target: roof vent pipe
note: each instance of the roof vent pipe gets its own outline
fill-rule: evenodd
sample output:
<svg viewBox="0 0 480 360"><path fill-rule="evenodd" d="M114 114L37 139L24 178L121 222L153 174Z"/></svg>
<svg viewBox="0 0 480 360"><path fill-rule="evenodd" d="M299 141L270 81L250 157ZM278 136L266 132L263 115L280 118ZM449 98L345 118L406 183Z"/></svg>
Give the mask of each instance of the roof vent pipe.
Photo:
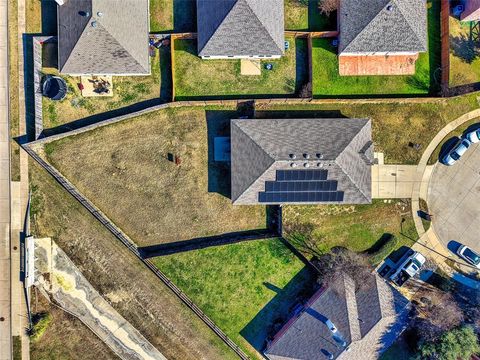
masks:
<svg viewBox="0 0 480 360"><path fill-rule="evenodd" d="M303 155L305 159L310 159L310 154L306 153L304 154Z"/></svg>
<svg viewBox="0 0 480 360"><path fill-rule="evenodd" d="M311 167L310 166L310 164L308 163L304 163L304 167L307 168Z"/></svg>
<svg viewBox="0 0 480 360"><path fill-rule="evenodd" d="M292 153L288 155L290 156L289 157L292 159L296 159L296 155Z"/></svg>
<svg viewBox="0 0 480 360"><path fill-rule="evenodd" d="M292 163L289 165L293 168L297 167L297 164L296 163Z"/></svg>

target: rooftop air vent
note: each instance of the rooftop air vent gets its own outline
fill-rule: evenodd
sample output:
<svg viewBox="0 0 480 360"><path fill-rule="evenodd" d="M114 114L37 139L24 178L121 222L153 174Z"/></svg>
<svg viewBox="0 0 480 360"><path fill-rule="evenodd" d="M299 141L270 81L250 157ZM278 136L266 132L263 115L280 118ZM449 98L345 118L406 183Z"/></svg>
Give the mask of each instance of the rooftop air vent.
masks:
<svg viewBox="0 0 480 360"><path fill-rule="evenodd" d="M392 11L393 9L393 5L389 4L386 8L387 11Z"/></svg>
<svg viewBox="0 0 480 360"><path fill-rule="evenodd" d="M323 163L317 163L317 167L323 167Z"/></svg>
<svg viewBox="0 0 480 360"><path fill-rule="evenodd" d="M101 12L97 12L97 16L100 17L104 16L103 15L103 13Z"/></svg>
<svg viewBox="0 0 480 360"><path fill-rule="evenodd" d="M87 11L79 11L79 15L83 17L89 17L90 15L91 14Z"/></svg>
<svg viewBox="0 0 480 360"><path fill-rule="evenodd" d="M307 168L311 167L310 166L310 164L308 163L304 163L304 167Z"/></svg>
<svg viewBox="0 0 480 360"><path fill-rule="evenodd" d="M92 27L96 28L97 26L97 21L92 21L91 24Z"/></svg>
<svg viewBox="0 0 480 360"><path fill-rule="evenodd" d="M317 153L316 156L318 159L323 159L323 154L319 153Z"/></svg>
<svg viewBox="0 0 480 360"><path fill-rule="evenodd" d="M296 159L296 155L292 153L288 155L290 156L289 157L292 159Z"/></svg>
<svg viewBox="0 0 480 360"><path fill-rule="evenodd" d="M303 156L305 159L310 159L310 154L306 153L304 153Z"/></svg>
<svg viewBox="0 0 480 360"><path fill-rule="evenodd" d="M289 165L293 168L297 167L297 164L296 163L292 163Z"/></svg>

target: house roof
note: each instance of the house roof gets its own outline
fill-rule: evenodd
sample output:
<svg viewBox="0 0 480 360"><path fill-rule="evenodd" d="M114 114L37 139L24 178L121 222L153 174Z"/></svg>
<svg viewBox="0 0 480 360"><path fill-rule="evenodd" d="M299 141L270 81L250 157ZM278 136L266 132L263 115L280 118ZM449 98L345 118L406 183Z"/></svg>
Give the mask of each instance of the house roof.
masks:
<svg viewBox="0 0 480 360"><path fill-rule="evenodd" d="M339 54L344 53L400 52L424 52L428 50L427 35L427 12L425 0L340 0L339 23L340 28L339 43Z"/></svg>
<svg viewBox="0 0 480 360"><path fill-rule="evenodd" d="M240 119L231 121L231 193L234 204L315 203L329 202L346 203L371 203L371 165L373 161L373 145L371 139L371 122L367 119ZM266 194L271 191L283 193L291 192L297 195L286 195L286 198L274 198ZM319 193L316 195L297 194L298 192ZM304 156L308 153L309 159Z"/></svg>
<svg viewBox="0 0 480 360"><path fill-rule="evenodd" d="M283 55L284 49L284 9L283 0L197 0L197 16L198 52L199 56L239 56L262 55L266 56Z"/></svg>
<svg viewBox="0 0 480 360"><path fill-rule="evenodd" d="M300 313L291 319L277 334L267 347L265 354L270 360L301 359L317 360L327 358L326 354L330 353L336 358L344 360L369 359L374 359L391 345L404 328L406 321L408 300L376 274L372 274L370 278L365 280L365 285L356 290L354 281L346 275L340 276L327 289L323 288L316 293ZM332 322L338 331L333 333L329 328ZM341 346L345 342L346 347Z"/></svg>
<svg viewBox="0 0 480 360"><path fill-rule="evenodd" d="M476 21L480 20L480 0L470 0L465 2L465 8L460 17L462 21Z"/></svg>
<svg viewBox="0 0 480 360"><path fill-rule="evenodd" d="M67 0L63 5L59 5L57 9L58 23L58 52L59 68L61 73L76 74L150 74L148 49L149 17L149 0Z"/></svg>

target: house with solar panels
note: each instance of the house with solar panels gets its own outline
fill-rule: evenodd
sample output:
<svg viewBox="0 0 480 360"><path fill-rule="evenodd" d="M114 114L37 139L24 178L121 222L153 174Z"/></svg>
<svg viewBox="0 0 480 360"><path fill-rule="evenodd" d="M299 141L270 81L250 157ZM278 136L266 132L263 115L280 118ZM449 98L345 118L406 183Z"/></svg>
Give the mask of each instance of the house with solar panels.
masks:
<svg viewBox="0 0 480 360"><path fill-rule="evenodd" d="M325 203L348 204L364 204L371 203L371 167L373 163L373 145L371 135L371 121L367 119L342 119L239 119L231 120L231 193L233 204L239 205L272 204L316 204Z"/></svg>
<svg viewBox="0 0 480 360"><path fill-rule="evenodd" d="M197 36L198 55L204 59L249 59L280 58L284 53L284 5L283 0L224 0L220 1L204 0L197 0Z"/></svg>
<svg viewBox="0 0 480 360"><path fill-rule="evenodd" d="M427 9L425 0L340 0L338 13L339 29L339 75L411 75L415 73L415 65L420 53L428 51L427 28Z"/></svg>

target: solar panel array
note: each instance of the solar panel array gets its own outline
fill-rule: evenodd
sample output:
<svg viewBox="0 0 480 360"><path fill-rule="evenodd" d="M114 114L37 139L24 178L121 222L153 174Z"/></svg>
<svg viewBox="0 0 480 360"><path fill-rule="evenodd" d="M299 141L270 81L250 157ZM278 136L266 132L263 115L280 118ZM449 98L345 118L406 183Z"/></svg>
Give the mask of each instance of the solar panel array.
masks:
<svg viewBox="0 0 480 360"><path fill-rule="evenodd" d="M328 170L310 169L312 170L276 170L276 181L265 181L265 192L259 192L259 202L268 203L305 202L342 202L344 198L344 191L337 191L338 184L337 180L327 180Z"/></svg>

